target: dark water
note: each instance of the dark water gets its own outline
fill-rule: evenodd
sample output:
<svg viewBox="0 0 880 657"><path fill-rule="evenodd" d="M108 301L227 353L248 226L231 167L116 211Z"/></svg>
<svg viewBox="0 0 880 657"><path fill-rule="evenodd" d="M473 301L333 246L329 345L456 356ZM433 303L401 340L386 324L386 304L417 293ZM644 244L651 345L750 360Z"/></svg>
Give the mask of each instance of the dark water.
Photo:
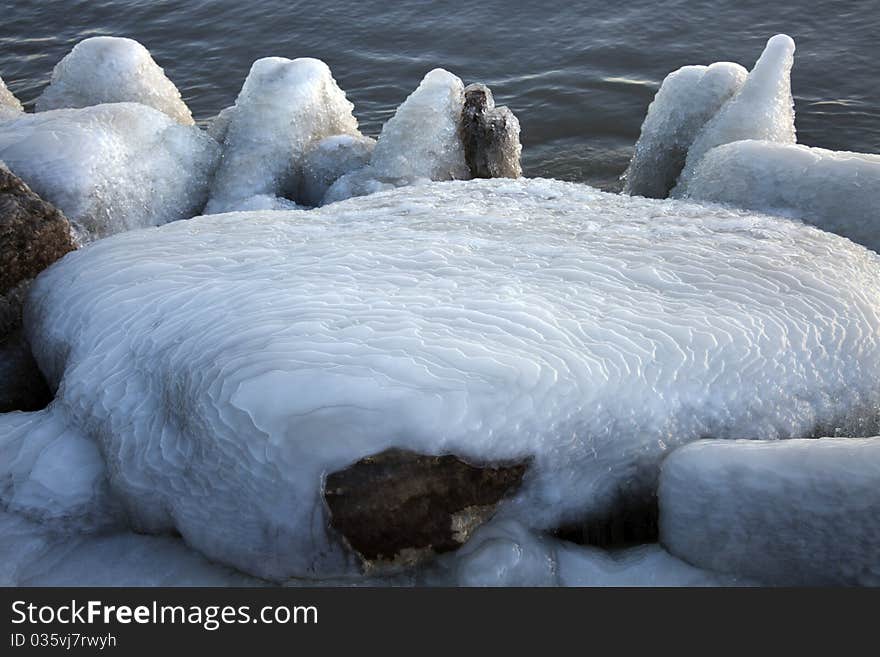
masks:
<svg viewBox="0 0 880 657"><path fill-rule="evenodd" d="M376 0L307 2L206 0L144 1L124 0L52 1L20 0L0 3L0 75L25 104L32 102L47 82L54 64L81 38L105 34L132 37L142 42L179 88L198 120L205 121L232 103L253 60L263 56L316 57L326 61L354 104L364 132L373 136L429 69L441 65L468 81L484 81L517 113L523 127L525 174L584 181L608 187L624 169L647 106L665 74L683 65L729 60L751 67L769 36L782 31L794 37L798 47L793 75L799 142L834 149L880 152L880 0L768 2L642 2L479 1L466 3Z"/></svg>

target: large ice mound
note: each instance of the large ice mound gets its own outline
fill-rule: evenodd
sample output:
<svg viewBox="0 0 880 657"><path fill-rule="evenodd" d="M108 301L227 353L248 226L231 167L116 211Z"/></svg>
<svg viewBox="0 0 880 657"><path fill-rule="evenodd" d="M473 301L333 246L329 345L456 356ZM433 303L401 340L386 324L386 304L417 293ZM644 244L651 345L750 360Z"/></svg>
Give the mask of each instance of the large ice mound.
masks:
<svg viewBox="0 0 880 657"><path fill-rule="evenodd" d="M880 585L880 437L860 439L842 438L782 441L700 441L673 453L664 463L660 482L661 538L673 553L696 565L716 571L749 576L768 583L790 585Z"/></svg>
<svg viewBox="0 0 880 657"><path fill-rule="evenodd" d="M335 81L328 66L318 59L302 58L292 60L270 56L254 62L234 106L221 113L211 133L223 143L223 155L211 191L211 195L206 212L226 212L255 206L254 196L258 205L267 209L283 209L291 207L296 199L302 179L303 158L307 150L322 139L334 135L360 136L352 111L353 107Z"/></svg>
<svg viewBox="0 0 880 657"><path fill-rule="evenodd" d="M168 79L144 46L133 39L107 36L99 36L86 39L78 43L54 68L50 83L36 101L36 111L41 112L54 109L87 107L106 103L137 102L160 110L182 125L192 125L194 121L176 86Z"/></svg>
<svg viewBox="0 0 880 657"><path fill-rule="evenodd" d="M103 457L110 486L139 531L177 531L207 557L269 578L353 572L357 565L329 528L321 493L323 476L392 446L432 454L453 453L474 463L533 457L520 490L498 513L532 528L554 527L604 510L626 496L651 495L659 462L668 450L698 438L785 438L822 435L835 426L850 434L875 435L880 368L880 261L875 254L842 238L793 221L677 202L614 195L559 181L497 179L410 187L306 211L211 216L115 236L66 257L36 279L26 310L25 328L41 368L59 393L49 413L70 438L94 441ZM81 492L65 508L84 515ZM0 417L0 440L9 440L8 420ZM33 476L22 468L18 486Z"/></svg>
<svg viewBox="0 0 880 657"><path fill-rule="evenodd" d="M688 150L705 124L742 86L748 73L741 65L720 61L710 66L686 66L671 73L666 77L648 110L630 163L624 175L623 193L654 198L666 198L676 183L684 165Z"/></svg>
<svg viewBox="0 0 880 657"><path fill-rule="evenodd" d="M685 193L690 180L705 155L713 148L731 142L750 139L789 143L795 143L794 104L791 91L790 75L795 48L794 42L788 35L780 34L768 40L766 47L737 94L725 104L705 125L694 140L688 151L684 167L672 195L679 196Z"/></svg>
<svg viewBox="0 0 880 657"><path fill-rule="evenodd" d="M0 78L0 121L16 117L23 112L23 107L17 98L7 88L2 78Z"/></svg>
<svg viewBox="0 0 880 657"><path fill-rule="evenodd" d="M209 183L219 156L219 145L195 126L182 126L158 110L136 103L114 103L79 109L65 109L22 115L17 119L0 123L0 159L37 193L63 211L85 242L125 230L159 225L198 214L205 205Z"/></svg>
<svg viewBox="0 0 880 657"><path fill-rule="evenodd" d="M444 181L471 178L459 132L459 128L464 100L464 85L458 77L443 69L434 69L425 76L418 87L400 106L393 117L384 125L373 152L368 166L343 176L330 187L323 201L329 203L386 189L431 181Z"/></svg>
<svg viewBox="0 0 880 657"><path fill-rule="evenodd" d="M739 141L712 149L704 157L687 188L686 197L696 200L725 203L744 208L799 218L825 230L845 236L876 251L880 251L880 155L832 151L799 145L757 141Z"/></svg>

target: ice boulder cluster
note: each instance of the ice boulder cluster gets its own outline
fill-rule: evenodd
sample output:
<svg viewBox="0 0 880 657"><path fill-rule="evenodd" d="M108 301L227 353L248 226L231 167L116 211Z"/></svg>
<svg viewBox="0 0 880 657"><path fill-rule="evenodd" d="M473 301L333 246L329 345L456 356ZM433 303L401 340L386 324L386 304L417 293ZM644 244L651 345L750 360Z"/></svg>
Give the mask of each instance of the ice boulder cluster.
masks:
<svg viewBox="0 0 880 657"><path fill-rule="evenodd" d="M198 214L204 206L220 150L216 142L195 126L182 126L162 112L142 104L125 102L104 104L78 109L62 109L22 115L13 120L0 122L0 159L42 197L60 209L73 224L81 241L86 242L122 231L159 225Z"/></svg>
<svg viewBox="0 0 880 657"><path fill-rule="evenodd" d="M37 278L26 310L25 329L41 368L58 392L54 404L41 414L0 415L0 441L4 445L2 502L27 518L69 530L123 520L142 533L179 532L188 544L212 560L270 579L354 575L360 564L329 525L322 492L323 476L392 446L425 454L455 454L474 463L517 460L530 463L519 489L498 507L497 517L533 530L551 529L604 511L623 497L637 501L653 494L660 462L671 449L699 438L804 438L838 429L848 435L876 434L880 367L880 263L875 255L842 238L784 219L675 202L629 198L556 181L497 179L404 188L314 210L216 215L118 235L70 255ZM591 560L597 578L615 563ZM23 439L23 424L33 422L32 440ZM679 563L658 551L658 562Z"/></svg>
<svg viewBox="0 0 880 657"><path fill-rule="evenodd" d="M670 196L706 202L716 202L800 219L878 250L880 229L880 156L860 153L836 152L797 144L789 73L793 64L794 43L787 35L778 35L769 40L765 50L747 77L737 64L717 63L709 67L687 66L667 76L648 111L630 164L624 175L624 193L659 198Z"/></svg>
<svg viewBox="0 0 880 657"><path fill-rule="evenodd" d="M192 125L194 121L177 88L166 76L143 45L131 39L106 36L88 38L80 42L55 66L50 83L36 101L36 112L65 108L82 108L106 103L135 102L157 109L184 125Z"/></svg>

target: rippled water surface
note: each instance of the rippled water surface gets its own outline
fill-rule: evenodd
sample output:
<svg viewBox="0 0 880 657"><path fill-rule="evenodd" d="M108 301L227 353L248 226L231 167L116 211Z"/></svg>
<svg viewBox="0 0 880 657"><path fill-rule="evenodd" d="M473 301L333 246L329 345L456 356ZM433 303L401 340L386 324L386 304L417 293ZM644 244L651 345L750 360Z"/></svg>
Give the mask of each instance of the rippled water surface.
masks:
<svg viewBox="0 0 880 657"><path fill-rule="evenodd" d="M525 174L583 181L610 188L626 165L647 106L665 74L683 65L729 60L751 67L768 37L780 31L790 34L798 44L793 80L800 142L825 148L880 152L880 81L876 63L880 56L880 0L845 2L619 2L507 2L491 0L469 3L402 1L321 2L197 0L18 1L0 3L0 75L26 105L32 102L49 79L53 65L79 40L96 35L130 36L142 42L179 88L199 121L207 120L233 101L252 62L262 56L312 56L326 61L354 104L364 132L373 135L429 69L442 65L468 82L481 81L491 85L500 103L508 104L520 118L523 132Z"/></svg>

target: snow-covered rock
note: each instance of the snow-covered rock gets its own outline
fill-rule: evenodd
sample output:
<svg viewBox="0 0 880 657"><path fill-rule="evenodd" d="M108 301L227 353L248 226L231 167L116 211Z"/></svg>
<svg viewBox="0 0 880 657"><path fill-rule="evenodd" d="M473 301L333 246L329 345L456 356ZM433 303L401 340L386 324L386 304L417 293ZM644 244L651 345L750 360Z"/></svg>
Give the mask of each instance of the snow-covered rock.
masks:
<svg viewBox="0 0 880 657"><path fill-rule="evenodd" d="M755 578L768 583L790 585L880 585L880 437L858 439L848 438L778 441L699 441L674 452L664 463L660 480L661 540L673 554L701 567Z"/></svg>
<svg viewBox="0 0 880 657"><path fill-rule="evenodd" d="M782 34L773 37L768 41L765 49L746 79L738 93L721 108L704 126L691 145L677 185L672 191L672 196L682 196L705 155L713 148L731 142L750 139L787 143L796 143L794 104L791 92L790 74L793 63L795 44L789 36Z"/></svg>
<svg viewBox="0 0 880 657"><path fill-rule="evenodd" d="M17 119L0 123L0 158L38 194L64 212L84 242L126 230L159 225L198 214L205 205L209 183L219 156L219 145L196 126L182 126L160 111L137 103L113 103L78 109L63 109L23 115Z"/></svg>
<svg viewBox="0 0 880 657"><path fill-rule="evenodd" d="M37 112L65 108L82 108L106 103L135 102L152 107L166 114L182 125L192 125L194 121L176 86L168 79L144 46L133 39L105 36L97 36L80 41L55 67L49 85L36 100Z"/></svg>
<svg viewBox="0 0 880 657"><path fill-rule="evenodd" d="M845 239L794 221L684 203L606 194L584 186L556 181L498 179L430 184L348 201L308 212L229 214L125 233L71 254L38 277L26 308L25 325L39 365L59 393L49 412L67 434L95 442L104 460L111 488L138 529L150 532L180 531L187 542L213 559L268 578L356 572L357 564L329 526L321 494L324 475L393 446L427 454L454 454L473 463L532 459L517 495L500 505L498 514L534 528L555 528L618 501L621 490L652 493L660 461L669 449L704 436L782 438L818 435L827 427L875 435L880 367L880 262L877 255Z"/></svg>
<svg viewBox="0 0 880 657"><path fill-rule="evenodd" d="M358 136L357 122L352 113L353 105L338 86L326 64L319 60L308 58L291 59L268 57L254 62L234 106L220 114L211 132L215 138L222 139L223 154L212 188L206 212L225 212L253 207L252 196L277 197L276 207L285 207L285 201L296 201L302 177L303 156L312 145L329 136L342 134Z"/></svg>
<svg viewBox="0 0 880 657"><path fill-rule="evenodd" d="M17 98L7 88L2 78L0 78L0 121L6 120L11 118L15 118L23 112L23 107Z"/></svg>
<svg viewBox="0 0 880 657"><path fill-rule="evenodd" d="M649 108L629 165L624 175L624 193L654 198L666 198L675 184L684 165L688 150L701 129L742 86L748 73L741 65L725 62L720 62L707 66L685 66L669 74L664 80Z"/></svg>
<svg viewBox="0 0 880 657"><path fill-rule="evenodd" d="M471 178L459 132L464 97L464 85L458 77L440 68L431 71L424 77L419 86L399 107L394 115L383 127L368 166L343 176L330 187L323 201L326 204L395 187L430 181L443 181Z"/></svg>
<svg viewBox="0 0 880 657"><path fill-rule="evenodd" d="M302 176L297 198L305 205L316 206L320 204L330 186L342 176L367 165L376 144L376 140L368 137L348 134L329 136L314 144L304 155L302 167Z"/></svg>
<svg viewBox="0 0 880 657"><path fill-rule="evenodd" d="M880 155L832 151L800 145L748 140L730 143L713 149L706 154L688 186L686 197L696 200L724 203L747 209L798 218L821 228L847 237L876 251L880 251Z"/></svg>
<svg viewBox="0 0 880 657"><path fill-rule="evenodd" d="M722 586L748 583L730 576L712 573L692 566L672 556L657 544L649 544L612 552L558 540L535 533L516 521L504 520L490 523L478 529L472 539L451 558L450 573L445 582L460 586L562 586L577 587L612 586L616 587L675 586Z"/></svg>

